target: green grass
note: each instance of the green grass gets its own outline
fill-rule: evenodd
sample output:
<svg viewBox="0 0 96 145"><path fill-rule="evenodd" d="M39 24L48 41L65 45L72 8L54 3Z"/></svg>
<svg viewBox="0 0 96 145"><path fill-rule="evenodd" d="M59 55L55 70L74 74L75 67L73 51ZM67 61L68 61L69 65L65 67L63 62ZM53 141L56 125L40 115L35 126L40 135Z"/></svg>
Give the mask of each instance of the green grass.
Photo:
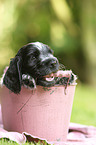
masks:
<svg viewBox="0 0 96 145"><path fill-rule="evenodd" d="M74 99L72 112L71 117L71 122L81 123L82 124L88 125L92 125L96 126L96 89L88 86L82 85L78 85L76 88L75 96Z"/></svg>
<svg viewBox="0 0 96 145"><path fill-rule="evenodd" d="M79 123L87 125L92 125L96 126L96 89L93 88L88 86L82 85L78 84L80 85L77 85L76 89L75 94L73 105L72 113L71 118L71 122ZM11 141L1 140L0 141L0 145L17 145L17 143ZM43 145L42 143L35 143L37 144L31 143L27 143L23 145ZM46 143L43 144L46 145L48 144Z"/></svg>
<svg viewBox="0 0 96 145"><path fill-rule="evenodd" d="M18 145L18 143L5 139L1 139L0 141L0 145ZM33 142L29 143L28 142L24 144L21 145L49 145L45 142L41 143L42 142L38 143L31 143Z"/></svg>

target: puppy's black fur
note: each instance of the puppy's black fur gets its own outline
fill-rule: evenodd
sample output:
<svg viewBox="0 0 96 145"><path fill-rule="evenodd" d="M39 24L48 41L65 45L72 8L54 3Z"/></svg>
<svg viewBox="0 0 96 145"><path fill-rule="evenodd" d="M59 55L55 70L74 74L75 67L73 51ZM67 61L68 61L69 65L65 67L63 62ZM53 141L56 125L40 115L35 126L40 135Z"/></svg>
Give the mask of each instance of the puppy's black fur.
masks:
<svg viewBox="0 0 96 145"><path fill-rule="evenodd" d="M34 42L36 43L30 43L21 48L13 59L11 59L9 67L4 77L3 82L4 85L13 92L17 94L20 93L21 89L21 86L25 84L26 86L29 85L30 87L34 87L35 82L40 85L51 86L56 82L52 81L53 82L47 82L42 79L43 77L44 76L52 73L57 71L59 68L59 64L57 58L53 56L53 52L48 46L44 44L39 42ZM31 81L29 81L29 76L30 78Z"/></svg>

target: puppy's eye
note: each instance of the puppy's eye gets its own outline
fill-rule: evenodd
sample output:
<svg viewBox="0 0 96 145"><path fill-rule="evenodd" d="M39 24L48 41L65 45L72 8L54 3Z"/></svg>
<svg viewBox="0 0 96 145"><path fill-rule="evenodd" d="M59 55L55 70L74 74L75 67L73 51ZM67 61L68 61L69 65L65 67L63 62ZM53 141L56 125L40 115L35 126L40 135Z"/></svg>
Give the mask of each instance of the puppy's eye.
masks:
<svg viewBox="0 0 96 145"><path fill-rule="evenodd" d="M39 53L38 52L34 52L30 57L30 60L33 60L38 58L39 57Z"/></svg>
<svg viewBox="0 0 96 145"><path fill-rule="evenodd" d="M35 56L30 56L28 60L29 61L33 61L35 58L36 60Z"/></svg>
<svg viewBox="0 0 96 145"><path fill-rule="evenodd" d="M31 59L35 59L37 57L33 56L32 55Z"/></svg>
<svg viewBox="0 0 96 145"><path fill-rule="evenodd" d="M34 56L36 59L39 55L39 53L37 52L36 53L35 51Z"/></svg>

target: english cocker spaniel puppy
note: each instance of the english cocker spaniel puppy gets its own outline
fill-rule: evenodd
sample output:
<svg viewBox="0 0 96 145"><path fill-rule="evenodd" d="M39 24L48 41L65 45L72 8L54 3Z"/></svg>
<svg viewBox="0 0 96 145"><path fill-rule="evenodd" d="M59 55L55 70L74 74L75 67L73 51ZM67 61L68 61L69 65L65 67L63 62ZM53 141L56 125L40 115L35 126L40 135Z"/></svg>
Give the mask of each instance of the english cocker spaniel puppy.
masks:
<svg viewBox="0 0 96 145"><path fill-rule="evenodd" d="M20 93L22 85L28 88L36 88L36 85L39 85L47 87L53 86L56 84L66 85L67 83L71 83L74 79L74 75L72 74L70 75L70 79L69 79L65 77L61 78L59 77L55 77L51 76L51 74L56 73L59 69L59 63L57 58L55 56L54 58L53 52L48 46L44 44L39 42L34 42L36 43L30 43L22 47L18 52L15 57L11 59L10 64L5 74L3 79L3 83L8 89L17 94ZM48 77L46 76L51 77L51 79L45 78Z"/></svg>

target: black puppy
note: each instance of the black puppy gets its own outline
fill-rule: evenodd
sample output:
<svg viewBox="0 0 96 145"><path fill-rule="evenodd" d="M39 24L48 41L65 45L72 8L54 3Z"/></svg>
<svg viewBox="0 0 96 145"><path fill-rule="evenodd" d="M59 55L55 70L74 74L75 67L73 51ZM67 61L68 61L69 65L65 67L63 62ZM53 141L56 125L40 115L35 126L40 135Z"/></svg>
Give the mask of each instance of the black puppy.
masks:
<svg viewBox="0 0 96 145"><path fill-rule="evenodd" d="M72 73L70 77L71 78L65 77L61 77L63 78L57 77L55 77L51 78L51 80L43 76L49 75L58 71L59 69L59 63L56 57L53 56L53 52L48 46L44 44L39 42L34 42L36 43L30 43L21 48L13 59L11 59L10 64L5 74L3 74L1 85L4 84L8 89L17 94L20 93L22 85L28 88L36 88L36 84L37 85L48 87L56 85L65 85L65 88L68 84L70 85L74 80L74 74Z"/></svg>
<svg viewBox="0 0 96 145"><path fill-rule="evenodd" d="M36 43L30 43L21 48L18 52L16 56L12 59L11 59L9 67L6 73L5 74L3 81L3 84L9 89L13 92L17 94L20 93L21 89L21 86L24 85L28 87L32 88L36 87L36 83L38 85L47 86L51 86L55 84L55 80L49 81L45 81L42 77L58 71L59 67L59 63L56 57L53 56L53 52L48 46L44 44L39 42L34 42Z"/></svg>

